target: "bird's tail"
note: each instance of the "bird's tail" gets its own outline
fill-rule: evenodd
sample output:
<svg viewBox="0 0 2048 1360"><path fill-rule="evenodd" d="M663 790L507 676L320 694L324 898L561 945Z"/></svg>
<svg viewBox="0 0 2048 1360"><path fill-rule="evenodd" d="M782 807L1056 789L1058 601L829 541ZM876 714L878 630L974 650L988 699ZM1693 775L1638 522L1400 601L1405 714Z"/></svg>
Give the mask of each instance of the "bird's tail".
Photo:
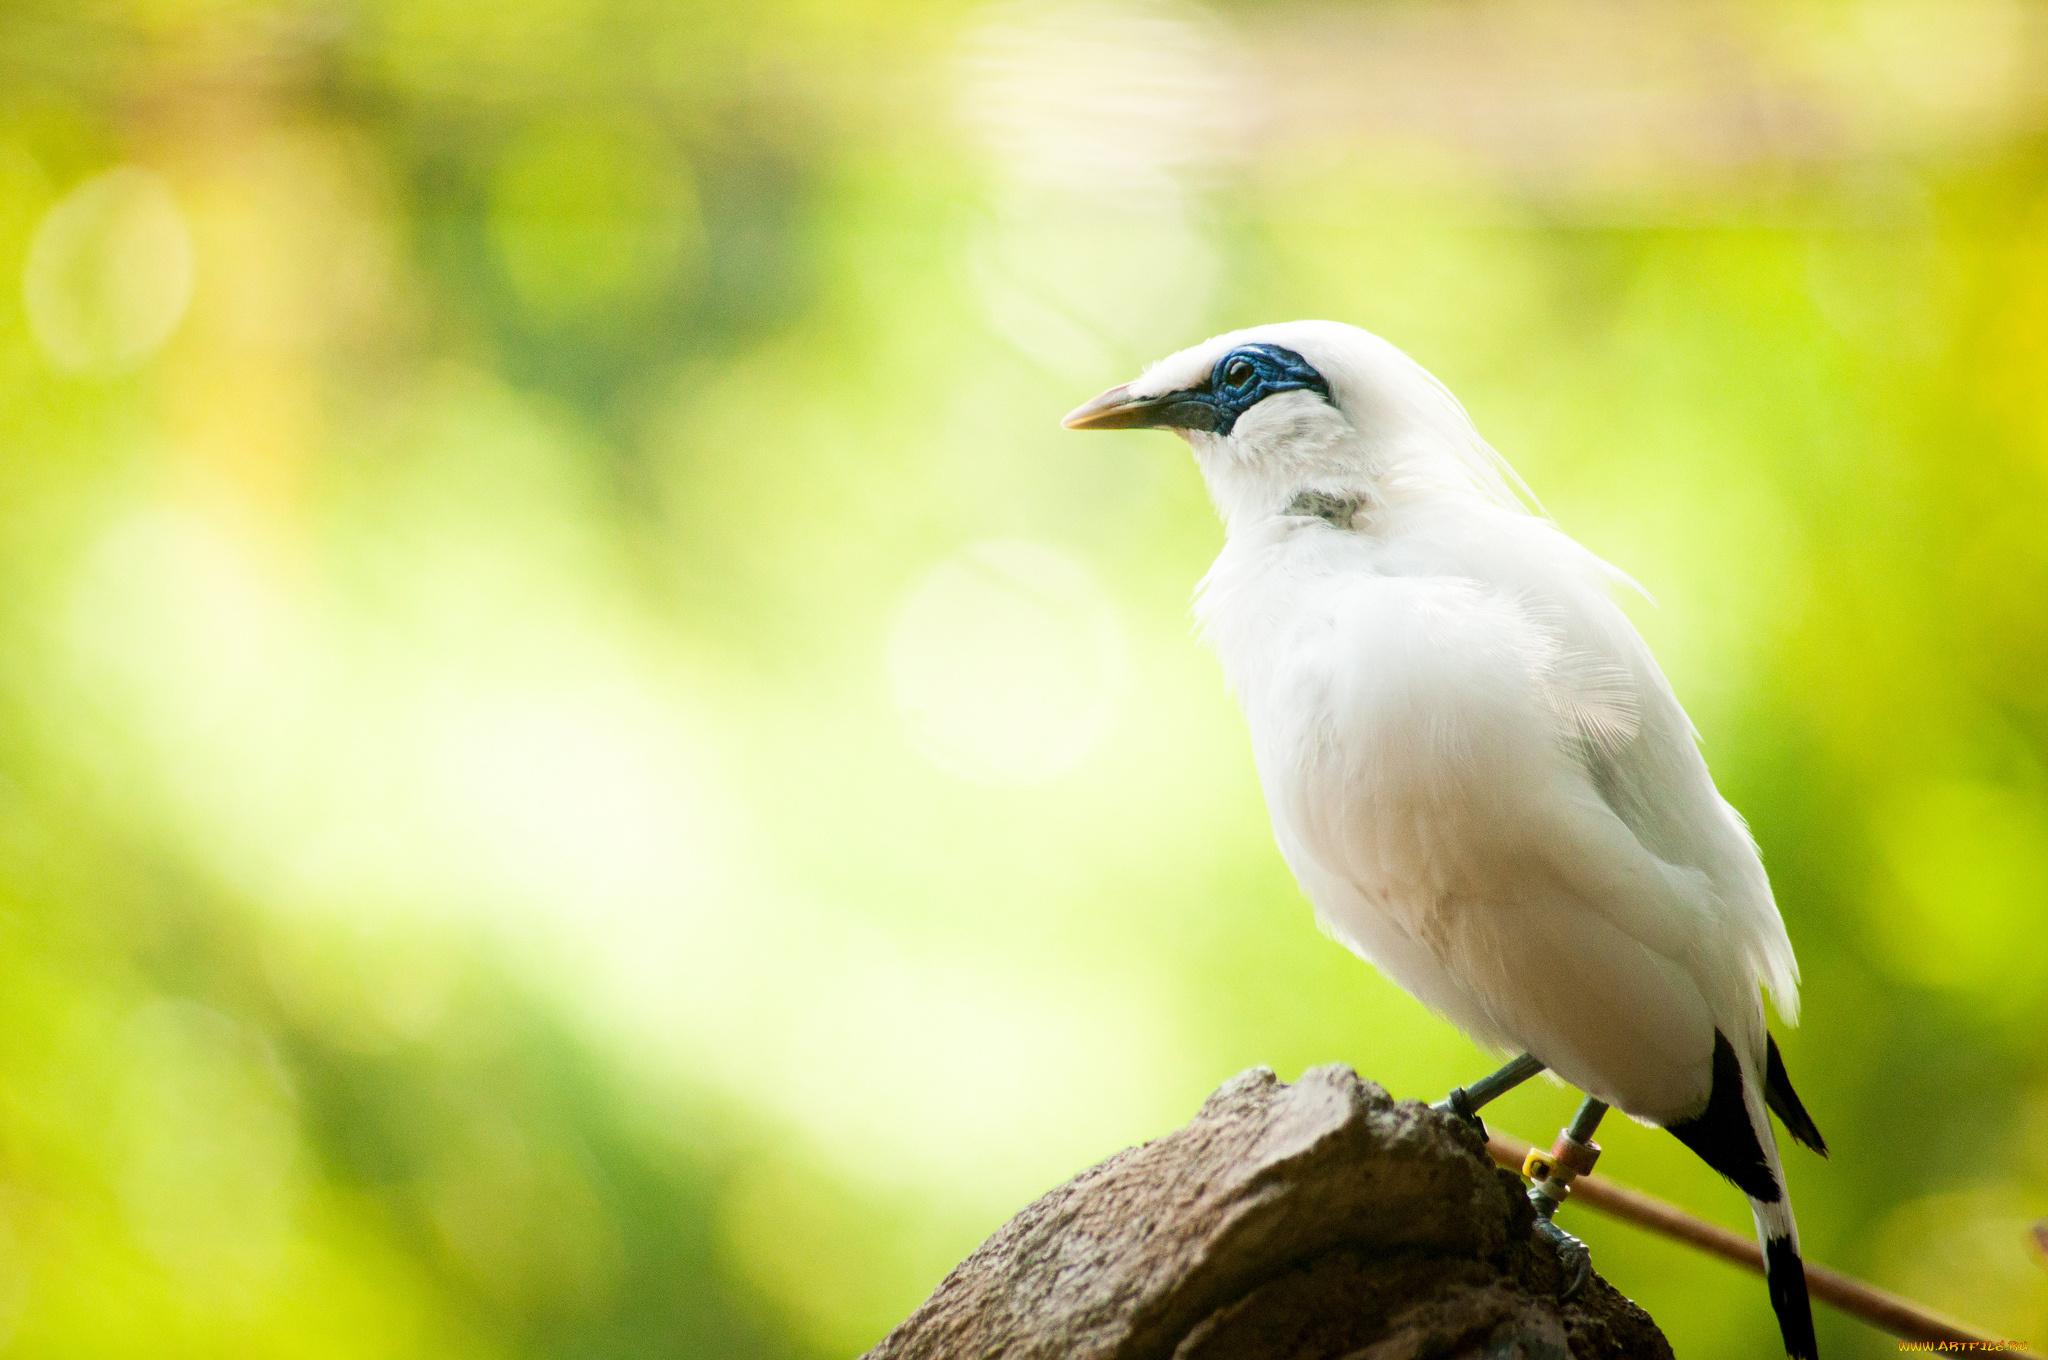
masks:
<svg viewBox="0 0 2048 1360"><path fill-rule="evenodd" d="M1749 1198L1764 1259L1769 1295L1787 1354L1795 1360L1817 1360L1817 1345L1803 1262L1799 1252L1797 1228L1788 1194L1782 1190L1783 1180L1768 1124L1763 1126L1763 1142L1771 1168L1778 1178L1781 1189L1776 1201Z"/></svg>
<svg viewBox="0 0 2048 1360"><path fill-rule="evenodd" d="M1770 1298L1788 1356L1795 1360L1817 1360L1817 1345L1795 1221L1766 1102L1764 1073L1740 1061L1725 1036L1717 1029L1711 1094L1706 1108L1696 1117L1669 1125L1668 1129L1706 1162L1737 1185L1749 1199L1764 1258Z"/></svg>

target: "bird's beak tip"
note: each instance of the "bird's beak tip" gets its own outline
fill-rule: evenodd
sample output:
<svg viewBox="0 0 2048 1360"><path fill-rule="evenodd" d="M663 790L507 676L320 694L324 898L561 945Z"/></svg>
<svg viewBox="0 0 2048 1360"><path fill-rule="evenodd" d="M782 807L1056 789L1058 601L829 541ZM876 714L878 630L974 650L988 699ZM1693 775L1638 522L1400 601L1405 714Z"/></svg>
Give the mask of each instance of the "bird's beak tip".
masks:
<svg viewBox="0 0 2048 1360"><path fill-rule="evenodd" d="M1068 413L1061 421L1062 427L1069 430L1084 430L1116 427L1109 423L1118 409L1125 405L1128 399L1128 384L1113 387Z"/></svg>

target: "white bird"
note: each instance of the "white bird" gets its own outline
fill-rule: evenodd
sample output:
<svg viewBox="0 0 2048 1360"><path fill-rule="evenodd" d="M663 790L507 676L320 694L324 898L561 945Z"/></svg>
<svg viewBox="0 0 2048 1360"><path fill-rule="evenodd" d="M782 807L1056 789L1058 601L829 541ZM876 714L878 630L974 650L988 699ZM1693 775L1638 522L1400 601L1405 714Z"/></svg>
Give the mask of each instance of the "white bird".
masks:
<svg viewBox="0 0 2048 1360"><path fill-rule="evenodd" d="M1765 1022L1760 981L1786 1023L1797 1024L1798 967L1757 850L1740 815L1716 792L1687 714L1610 590L1628 579L1525 506L1509 484L1522 485L1441 383L1391 343L1346 324L1305 320L1230 332L1167 358L1066 416L1069 429L1167 428L1186 437L1227 530L1225 545L1197 591L1195 615L1245 713L1277 842L1326 931L1482 1044L1525 1056L1447 1102L1462 1115L1545 1066L1590 1097L1567 1137L1585 1142L1608 1104L1673 1133L1748 1195L1768 1268L1770 1294L1788 1354L1810 1360L1816 1348L1795 1224L1766 1105L1797 1139L1824 1153L1824 1142L1793 1091Z"/></svg>

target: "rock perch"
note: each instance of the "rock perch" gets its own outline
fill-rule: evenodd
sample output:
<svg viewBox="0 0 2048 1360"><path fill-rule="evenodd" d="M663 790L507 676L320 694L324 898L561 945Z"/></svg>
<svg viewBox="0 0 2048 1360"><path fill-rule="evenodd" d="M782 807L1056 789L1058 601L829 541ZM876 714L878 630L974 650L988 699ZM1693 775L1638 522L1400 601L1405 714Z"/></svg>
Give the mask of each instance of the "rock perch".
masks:
<svg viewBox="0 0 2048 1360"><path fill-rule="evenodd" d="M1670 1359L1670 1348L1650 1317L1596 1275L1568 1304L1557 1302L1563 1274L1550 1247L1532 1234L1534 1216L1517 1178L1493 1166L1476 1131L1415 1101L1396 1101L1343 1065L1312 1069L1288 1086L1263 1067L1239 1074L1212 1094L1189 1125L1090 1168L1025 1208L949 1274L930 1297L868 1354L867 1360L1392 1360Z"/></svg>

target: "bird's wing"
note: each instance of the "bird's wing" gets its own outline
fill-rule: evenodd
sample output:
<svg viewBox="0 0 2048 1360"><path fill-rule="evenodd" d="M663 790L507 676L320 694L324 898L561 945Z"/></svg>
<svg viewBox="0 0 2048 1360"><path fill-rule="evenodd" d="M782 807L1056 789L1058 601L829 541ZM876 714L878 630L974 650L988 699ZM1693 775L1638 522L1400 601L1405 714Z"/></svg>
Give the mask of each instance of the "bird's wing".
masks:
<svg viewBox="0 0 2048 1360"><path fill-rule="evenodd" d="M1331 931L1479 1038L1503 1035L1531 1047L1574 1083L1648 1116L1669 1115L1702 1095L1717 1022L1747 1040L1762 1028L1740 1017L1756 1010L1754 983L1744 983L1714 876L1696 864L1663 857L1617 808L1599 773L1624 793L1658 773L1637 751L1664 739L1677 705L1599 631L1624 619L1595 587L1562 592L1520 569L1512 592L1478 577L1361 575L1337 582L1284 645L1291 657L1247 705L1279 839ZM1669 796L1649 810L1675 819ZM1698 769L1712 808L1726 809Z"/></svg>
<svg viewBox="0 0 2048 1360"><path fill-rule="evenodd" d="M1476 1036L1495 1034L1585 1053L1581 1086L1615 1089L1590 1073L1623 1069L1631 1091L1662 1093L1615 1104L1669 1115L1678 1066L1707 1062L1716 1025L1760 1056L1764 1036L1754 979L1764 977L1789 1015L1797 991L1784 929L1743 822L1718 795L1670 686L1607 590L1598 561L1538 519L1518 518L1448 555L1466 572L1333 573L1259 687L1245 696L1280 841L1331 931ZM1481 1023L1439 999L1448 979L1486 1013Z"/></svg>
<svg viewBox="0 0 2048 1360"><path fill-rule="evenodd" d="M1795 1024L1798 1012L1798 973L1793 951L1754 841L1740 815L1718 793L1699 748L1697 734L1649 649L1610 594L1611 582L1627 579L1545 522L1523 519L1517 528L1533 561L1545 565L1522 574L1524 607L1557 641L1560 659L1551 681L1560 708L1575 720L1575 756L1603 803L1642 847L1666 865L1702 876L1716 923L1716 943L1732 948L1743 970L1768 985L1781 1016Z"/></svg>

